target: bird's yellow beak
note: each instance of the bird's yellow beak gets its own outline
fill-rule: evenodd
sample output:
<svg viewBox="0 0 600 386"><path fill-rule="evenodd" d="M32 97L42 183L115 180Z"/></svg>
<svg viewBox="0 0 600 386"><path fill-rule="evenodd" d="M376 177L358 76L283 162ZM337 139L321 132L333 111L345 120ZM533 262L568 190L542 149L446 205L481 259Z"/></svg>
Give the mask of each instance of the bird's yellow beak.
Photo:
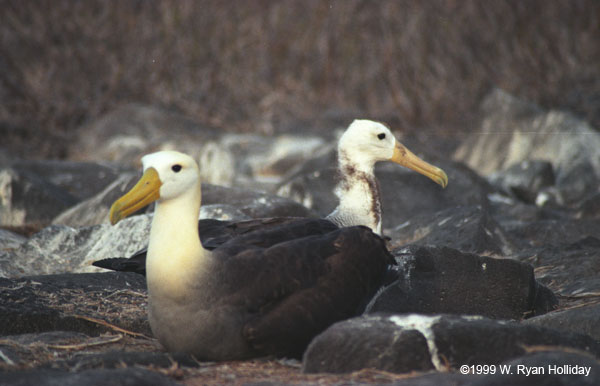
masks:
<svg viewBox="0 0 600 386"><path fill-rule="evenodd" d="M448 185L448 178L446 174L443 170L424 161L418 157L404 146L400 142L396 141L396 145L394 151L391 161L413 170L431 179L444 188Z"/></svg>
<svg viewBox="0 0 600 386"><path fill-rule="evenodd" d="M114 225L124 218L155 201L160 197L160 188L162 184L159 177L158 172L153 168L151 167L146 170L141 178L132 189L116 201L115 201L111 207L109 216L111 224Z"/></svg>

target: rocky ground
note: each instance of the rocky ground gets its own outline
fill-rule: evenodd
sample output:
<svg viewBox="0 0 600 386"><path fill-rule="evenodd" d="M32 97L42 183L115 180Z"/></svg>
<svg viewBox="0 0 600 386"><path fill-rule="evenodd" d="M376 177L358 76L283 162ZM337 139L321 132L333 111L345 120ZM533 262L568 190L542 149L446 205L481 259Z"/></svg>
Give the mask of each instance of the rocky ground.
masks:
<svg viewBox="0 0 600 386"><path fill-rule="evenodd" d="M263 358L251 361L210 363L164 352L153 338L146 319L145 278L133 273L100 272L90 262L108 257L125 256L146 245L151 215L143 212L112 227L107 222L108 207L139 177L139 156L163 148L176 148L200 158L204 182L202 218L237 219L278 215L317 216L327 214L334 206L335 137L345 127L324 127L307 135L264 136L227 134L221 136L171 112L140 105L123 106L81 130L82 137L74 139L69 161L32 161L13 157L6 151L0 158L0 385L138 384L381 384L413 385L600 384L600 134L583 121L561 111L547 111L497 90L483 100L479 128L452 146L436 137L398 135L411 150L448 172L449 186L443 190L426 178L393 164L378 165L384 212L384 230L398 264L399 278L383 289L369 305L365 315L335 324L312 341L302 360ZM548 374L557 367L566 374ZM590 368L588 375L575 373Z"/></svg>

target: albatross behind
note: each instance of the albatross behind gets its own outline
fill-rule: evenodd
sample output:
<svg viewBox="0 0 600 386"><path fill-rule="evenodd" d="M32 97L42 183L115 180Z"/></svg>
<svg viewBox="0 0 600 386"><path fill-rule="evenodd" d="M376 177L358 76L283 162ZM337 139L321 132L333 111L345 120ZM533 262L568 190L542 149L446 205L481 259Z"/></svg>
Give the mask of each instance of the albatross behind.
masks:
<svg viewBox="0 0 600 386"><path fill-rule="evenodd" d="M444 188L449 181L443 170L424 161L411 152L395 138L391 131L382 123L369 120L357 119L352 122L338 141L338 159L339 181L336 188L339 204L326 218L335 226L346 226L363 225L369 227L377 234L381 234L382 214L379 185L374 173L374 167L377 162L388 161L394 162L411 169L431 179ZM278 228L300 220L304 225L294 228L301 231L295 236L287 232L287 237L301 237L307 233L304 227L309 225L306 221L298 218L280 217L233 222L208 219L199 220L198 224L202 245L208 249L214 249L230 239L259 230L266 230L273 227ZM92 263L99 267L121 271L130 271L145 274L146 249L144 249L127 258L109 258ZM316 228L322 226L323 220L313 219ZM316 234L314 227L311 234ZM329 225L326 230L331 231Z"/></svg>

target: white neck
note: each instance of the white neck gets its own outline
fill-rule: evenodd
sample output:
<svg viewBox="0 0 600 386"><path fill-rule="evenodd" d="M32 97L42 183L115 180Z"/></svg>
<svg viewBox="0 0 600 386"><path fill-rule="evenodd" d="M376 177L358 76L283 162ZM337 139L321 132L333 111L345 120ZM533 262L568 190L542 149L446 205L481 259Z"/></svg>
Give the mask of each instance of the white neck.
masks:
<svg viewBox="0 0 600 386"><path fill-rule="evenodd" d="M185 296L185 288L195 281L199 280L199 273L210 259L210 252L204 249L200 242L197 220L201 202L201 192L200 181L196 187L173 199L157 201L152 224L146 266L148 288L151 294L161 294L169 293L172 297Z"/></svg>
<svg viewBox="0 0 600 386"><path fill-rule="evenodd" d="M360 163L356 159L352 160L341 150L338 155L338 162L340 170L340 179L335 192L339 199L339 205L327 218L340 226L364 225L370 227L376 234L381 234L381 207L379 186L374 174L374 161L364 160Z"/></svg>

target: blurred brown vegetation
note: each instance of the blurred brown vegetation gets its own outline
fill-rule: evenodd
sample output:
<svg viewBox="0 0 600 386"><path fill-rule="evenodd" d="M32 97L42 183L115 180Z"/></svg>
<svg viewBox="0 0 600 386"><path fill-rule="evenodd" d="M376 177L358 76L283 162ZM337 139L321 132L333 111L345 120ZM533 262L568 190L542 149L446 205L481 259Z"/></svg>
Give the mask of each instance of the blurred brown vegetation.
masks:
<svg viewBox="0 0 600 386"><path fill-rule="evenodd" d="M270 130L294 121L306 122L329 111L343 111L367 117L391 117L404 127L469 127L481 97L495 86L548 107L569 109L600 128L600 0L477 0L375 1L347 0L222 1L166 0L49 0L31 1L2 1L0 9L0 135L5 145L51 157L63 157L67 141L83 123L125 102L139 102L170 107L214 127L232 130Z"/></svg>

